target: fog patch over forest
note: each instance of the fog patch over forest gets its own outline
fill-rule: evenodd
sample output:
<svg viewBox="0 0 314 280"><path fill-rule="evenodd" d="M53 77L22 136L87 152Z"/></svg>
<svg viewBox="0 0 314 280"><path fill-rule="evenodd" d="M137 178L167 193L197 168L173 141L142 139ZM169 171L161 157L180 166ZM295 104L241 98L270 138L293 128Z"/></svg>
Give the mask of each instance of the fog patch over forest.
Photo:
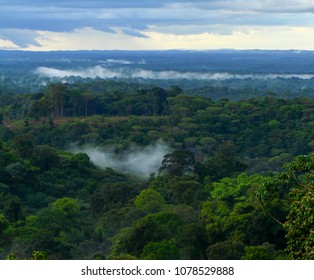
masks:
<svg viewBox="0 0 314 280"><path fill-rule="evenodd" d="M224 80L237 79L241 80L248 79L264 80L275 79L290 79L295 78L303 80L308 80L314 78L314 75L305 73L301 74L291 73L278 73L256 74L240 74L224 72L191 72L169 71L156 71L141 69L129 69L123 68L111 69L98 65L97 66L84 69L59 69L47 67L39 67L33 72L41 77L56 78L76 77L85 78L101 78L105 79L120 78L125 79L136 78L162 80L174 80L178 79L199 80Z"/></svg>
<svg viewBox="0 0 314 280"><path fill-rule="evenodd" d="M130 173L137 176L142 177L147 177L151 174L158 171L162 163L164 155L170 151L170 147L162 141L159 141L155 143L144 147L134 146L136 145L130 147L126 150L122 152L116 152L115 148L109 147L95 147L91 146L81 147L76 147L71 149L71 153L85 153L89 156L91 161L97 166L101 168L111 168L116 169L120 171Z"/></svg>

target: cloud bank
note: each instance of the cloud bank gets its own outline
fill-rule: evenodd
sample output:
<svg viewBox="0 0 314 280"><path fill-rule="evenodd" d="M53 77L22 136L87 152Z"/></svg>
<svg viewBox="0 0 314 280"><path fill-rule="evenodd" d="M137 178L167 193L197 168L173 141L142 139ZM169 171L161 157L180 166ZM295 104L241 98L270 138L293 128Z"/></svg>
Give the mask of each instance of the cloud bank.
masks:
<svg viewBox="0 0 314 280"><path fill-rule="evenodd" d="M116 153L113 148L90 147L85 147L77 148L70 150L74 153L78 153L81 152L85 153L89 156L91 161L97 166L101 168L107 168L109 167L123 172L130 173L137 176L144 177L148 177L152 173L157 172L162 164L163 156L168 153L170 149L168 145L161 141L145 147L131 147L123 153Z"/></svg>
<svg viewBox="0 0 314 280"><path fill-rule="evenodd" d="M36 50L54 50L60 37L73 35L77 34L76 30L83 30L88 29L103 32L102 36L117 38L124 37L118 49L125 48L130 43L130 39L138 39L136 49L149 49L156 48L158 36L176 36L180 35L193 36L200 34L227 35L234 34L238 32L251 32L250 27L254 26L253 32L258 32L259 28L264 28L265 32L249 41L258 39L259 44L266 44L268 49L279 46L286 49L299 47L308 48L307 39L313 33L299 34L296 29L292 34L280 35L289 41L279 45L277 36L274 43L267 34L278 28L308 28L312 28L314 24L314 2L310 0L265 0L261 1L243 0L160 0L148 0L144 1L134 0L106 1L94 0L88 1L80 0L54 1L48 0L44 1L28 0L0 0L0 49L8 46L1 41L9 41L18 48ZM80 49L104 49L97 42L95 34L95 41L91 48L88 39L80 33ZM69 40L62 40L57 47L61 49L70 49ZM224 47L237 47L230 44L224 36L220 36ZM217 47L211 38L207 38L208 49ZM106 39L108 49L115 49L116 45ZM303 43L298 44L299 38L291 43L291 37L297 37L301 35ZM57 33L53 41L47 33ZM184 38L185 46L190 41L190 37ZM245 48L249 45L245 42L240 46ZM174 48L185 47L181 44ZM242 41L240 37L236 42ZM166 47L172 48L171 44ZM264 45L258 48L265 48ZM198 48L196 43L194 48Z"/></svg>
<svg viewBox="0 0 314 280"><path fill-rule="evenodd" d="M55 78L59 78L61 79L69 77L93 78L111 79L115 78L128 79L139 79L166 80L188 79L189 80L216 80L245 79L256 79L260 80L275 79L287 79L296 78L306 80L314 78L314 74L279 74L275 73L265 74L235 74L224 72L213 73L191 72L167 71L155 71L140 69L128 69L122 68L113 70L102 66L96 66L91 68L76 70L66 70L44 67L39 67L33 72L42 77Z"/></svg>

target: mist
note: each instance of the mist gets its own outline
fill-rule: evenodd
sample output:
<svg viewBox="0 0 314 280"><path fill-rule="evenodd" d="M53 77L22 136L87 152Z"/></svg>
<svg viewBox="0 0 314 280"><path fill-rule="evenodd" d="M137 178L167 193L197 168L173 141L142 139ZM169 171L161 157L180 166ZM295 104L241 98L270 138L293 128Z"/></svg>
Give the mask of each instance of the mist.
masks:
<svg viewBox="0 0 314 280"><path fill-rule="evenodd" d="M137 78L159 80L174 80L178 79L199 80L220 80L241 79L239 80L250 79L264 80L275 79L287 79L296 78L306 80L314 78L314 74L278 74L274 73L266 74L235 74L224 72L211 73L195 72L164 71L155 71L140 69L129 69L125 68L111 69L98 65L99 66L76 70L63 70L46 67L39 67L33 72L43 77L56 78L64 78L74 76L74 77L89 78L101 78L105 79L118 78L122 78L126 79L131 78ZM124 64L128 63L126 60ZM121 63L124 61L118 61Z"/></svg>
<svg viewBox="0 0 314 280"><path fill-rule="evenodd" d="M116 64L129 65L134 63L132 62L127 60L119 59L108 59L104 60L100 60L99 62L107 64Z"/></svg>
<svg viewBox="0 0 314 280"><path fill-rule="evenodd" d="M163 158L165 154L169 153L170 149L168 145L161 141L156 142L156 143L143 147L134 146L129 148L125 151L121 153L117 153L114 148L102 147L86 147L72 148L71 152L76 154L81 152L85 153L89 156L91 161L97 166L104 169L109 167L126 173L130 173L136 176L141 177L148 177L152 173L154 173L158 171L162 163Z"/></svg>

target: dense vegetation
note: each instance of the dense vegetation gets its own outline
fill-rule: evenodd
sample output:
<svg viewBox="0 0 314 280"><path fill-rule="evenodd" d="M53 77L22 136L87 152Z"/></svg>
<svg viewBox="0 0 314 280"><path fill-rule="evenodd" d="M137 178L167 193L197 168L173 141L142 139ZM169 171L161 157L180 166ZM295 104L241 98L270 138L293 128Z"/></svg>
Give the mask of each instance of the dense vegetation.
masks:
<svg viewBox="0 0 314 280"><path fill-rule="evenodd" d="M1 92L0 99L0 253L2 258L38 258L42 256L52 259L294 259L314 259L313 211L314 207L313 188L314 156L310 154L314 146L314 100L305 98L279 99L272 94L263 97L237 101L225 99L213 100L206 98L185 95L177 85L167 90L157 87L142 87L122 83L120 89L108 89L108 84L98 80L90 83L54 84L47 87L44 92L35 94L16 94ZM161 140L171 147L170 152L165 155L159 170L147 177L139 177L110 168L99 169L85 153L69 153L69 147L74 144L78 146L111 147L118 153L134 145L142 147Z"/></svg>

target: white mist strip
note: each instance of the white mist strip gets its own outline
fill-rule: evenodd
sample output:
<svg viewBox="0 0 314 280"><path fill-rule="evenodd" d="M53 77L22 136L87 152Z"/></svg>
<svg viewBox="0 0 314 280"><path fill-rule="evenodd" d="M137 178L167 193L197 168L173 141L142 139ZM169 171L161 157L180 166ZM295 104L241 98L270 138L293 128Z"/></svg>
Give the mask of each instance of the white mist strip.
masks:
<svg viewBox="0 0 314 280"><path fill-rule="evenodd" d="M241 79L241 80L248 79L268 80L271 79L290 79L295 78L305 80L314 78L314 74L278 74L274 73L264 74L233 74L225 72L211 73L189 72L167 71L153 71L141 69L119 69L113 70L100 66L96 66L80 70L64 70L46 67L39 67L33 72L43 77L56 78L76 77L87 78L101 78L105 79L120 78L126 78L124 79L133 78L151 79L160 80L174 80L178 79L199 80L218 80Z"/></svg>

